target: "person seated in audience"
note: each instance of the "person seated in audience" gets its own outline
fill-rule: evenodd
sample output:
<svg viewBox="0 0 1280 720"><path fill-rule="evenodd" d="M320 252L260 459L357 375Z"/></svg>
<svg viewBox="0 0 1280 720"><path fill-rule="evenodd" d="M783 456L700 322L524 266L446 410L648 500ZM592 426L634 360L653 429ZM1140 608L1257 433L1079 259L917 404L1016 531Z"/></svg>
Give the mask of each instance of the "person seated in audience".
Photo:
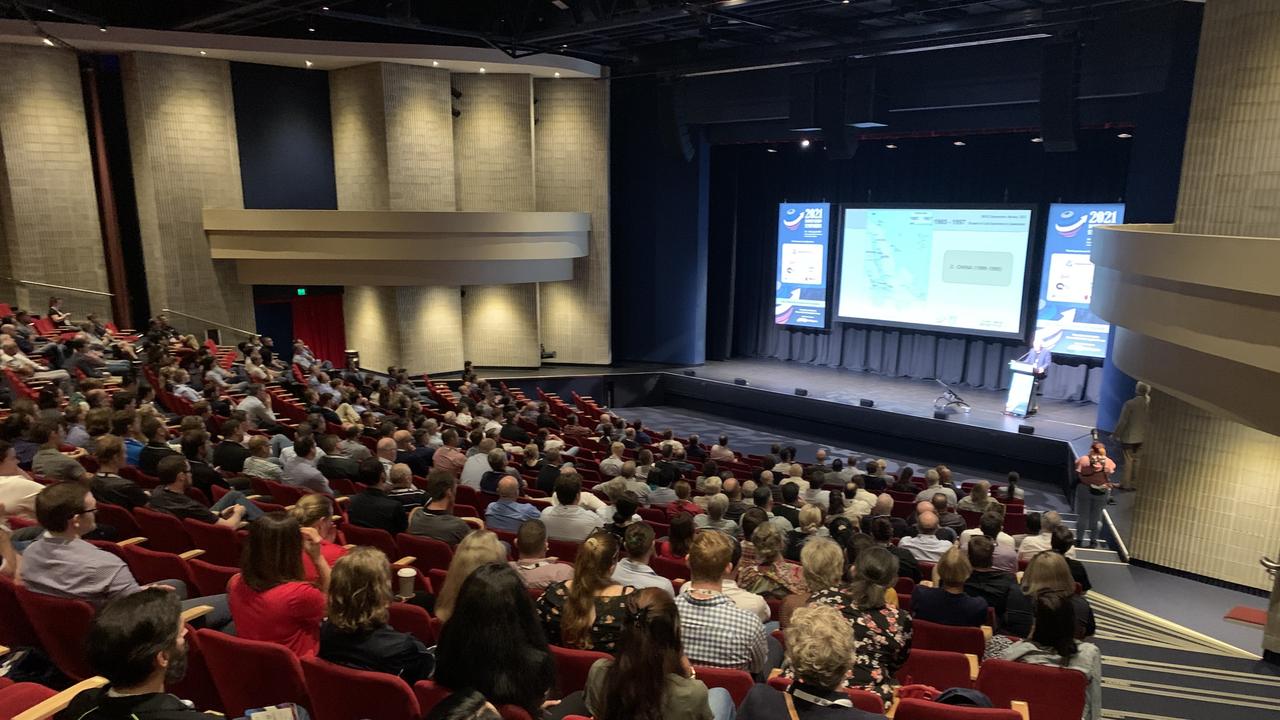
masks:
<svg viewBox="0 0 1280 720"><path fill-rule="evenodd" d="M920 561L935 563L953 546L952 542L938 538L937 533L939 528L938 517L934 512L924 511L917 515L917 535L902 538L899 543L899 547L908 550Z"/></svg>
<svg viewBox="0 0 1280 720"><path fill-rule="evenodd" d="M595 490L603 493L610 498L614 499L623 492L632 492L641 505L650 505L653 501L649 498L650 488L648 483L638 480L636 476L636 465L634 461L625 461L621 466L618 473L611 479L596 486Z"/></svg>
<svg viewBox="0 0 1280 720"><path fill-rule="evenodd" d="M678 515L682 513L694 516L702 514L706 511L702 506L690 499L692 488L686 480L680 480L675 483L674 490L676 497L675 501L666 506L667 516L673 520Z"/></svg>
<svg viewBox="0 0 1280 720"><path fill-rule="evenodd" d="M485 474L492 469L488 456L490 452L497 448L497 442L491 438L485 437L477 444L473 445L473 454L469 454L460 475L460 480L462 484L470 486L477 490L481 490L481 481ZM378 442L381 450L382 443Z"/></svg>
<svg viewBox="0 0 1280 720"><path fill-rule="evenodd" d="M764 618L740 607L725 591L725 582L734 575L735 543L731 537L722 533L703 531L696 534L689 554L690 582L683 585L676 600L681 626L680 631L690 661L696 664L744 670L759 675L767 671L769 646L763 622L768 618L767 609ZM751 595L757 600L763 603L762 597Z"/></svg>
<svg viewBox="0 0 1280 720"><path fill-rule="evenodd" d="M598 512L604 522L602 529L613 534L621 540L628 527L634 524L641 523L643 519L636 513L641 504L635 494L629 491L625 491L616 498L612 506L607 506Z"/></svg>
<svg viewBox="0 0 1280 720"><path fill-rule="evenodd" d="M545 525L537 518L522 523L517 533L516 546L518 559L509 563L529 588L544 589L551 584L568 580L573 576L573 565L559 562L557 558L547 556L548 546Z"/></svg>
<svg viewBox="0 0 1280 720"><path fill-rule="evenodd" d="M719 590L740 608L755 615L763 623L770 623L771 611L768 604L763 597L747 591L738 586L735 579L738 573L738 568L744 557L744 544L730 537L731 553L730 557L731 569L722 577ZM686 583L680 589L681 593L688 592L691 587L690 583ZM704 533L700 531L695 534L694 541ZM692 542L689 550L692 552Z"/></svg>
<svg viewBox="0 0 1280 720"><path fill-rule="evenodd" d="M1075 540L1075 535L1069 528L1059 525L1053 530L1052 545L1052 551L1062 556L1067 564L1073 579L1080 587L1080 593L1087 593L1092 588L1087 570L1082 562L1074 558Z"/></svg>
<svg viewBox="0 0 1280 720"><path fill-rule="evenodd" d="M389 625L389 606L393 600L391 570L388 560L382 552L372 547L357 547L333 564L328 592L327 617L320 629L319 657L330 662L360 669L396 675L409 684L430 677L434 666L434 657L424 644L409 634L397 631Z"/></svg>
<svg viewBox="0 0 1280 720"><path fill-rule="evenodd" d="M878 496L865 490L863 477L859 476L843 483L843 495L845 506L844 515L856 523L860 523L861 519L874 511Z"/></svg>
<svg viewBox="0 0 1280 720"><path fill-rule="evenodd" d="M316 466L317 456L317 447L312 437L299 434L292 447L294 456L284 459L283 477L284 483L328 495L335 495L327 479Z"/></svg>
<svg viewBox="0 0 1280 720"><path fill-rule="evenodd" d="M386 495L402 504L406 510L424 505L428 499L426 492L415 485L412 472L408 465L403 463L398 463L393 465L388 476L389 480L389 488ZM359 476L359 464L357 464L357 472L353 479Z"/></svg>
<svg viewBox="0 0 1280 720"><path fill-rule="evenodd" d="M539 490L549 495L553 493L556 479L560 476L565 465L559 448L550 448L545 450L539 463L538 472L534 485Z"/></svg>
<svg viewBox="0 0 1280 720"><path fill-rule="evenodd" d="M69 372L54 365L54 369L47 369L38 364L23 351L16 340L11 339L0 342L0 365L16 373L20 378L33 380L50 381L57 383L67 383L70 379Z"/></svg>
<svg viewBox="0 0 1280 720"><path fill-rule="evenodd" d="M384 472L389 474L391 468L396 462L397 451L395 441L388 437L380 437L376 443L374 454L385 469Z"/></svg>
<svg viewBox="0 0 1280 720"><path fill-rule="evenodd" d="M694 516L687 512L681 512L672 517L667 538L659 542L657 546L659 555L671 559L684 559L687 555L695 533L695 527L693 522Z"/></svg>
<svg viewBox="0 0 1280 720"><path fill-rule="evenodd" d="M577 474L562 474L556 483L554 499L558 502L542 511L541 518L551 539L580 542L605 525L602 516L588 509L581 504L581 498L589 496L581 490L581 479Z"/></svg>
<svg viewBox="0 0 1280 720"><path fill-rule="evenodd" d="M264 512L237 490L229 491L215 503L207 507L187 494L187 490L192 487L193 480L188 461L179 454L161 459L157 472L160 486L152 490L148 499L148 505L151 509L171 514L181 519L193 519L204 523L221 525L234 529L239 527L242 521L251 521L261 516Z"/></svg>
<svg viewBox="0 0 1280 720"><path fill-rule="evenodd" d="M971 575L965 583L965 592L970 596L982 598L994 611L1003 632L1011 626L1024 627L1031 621L1025 610L1026 603L1022 600L1022 590L1014 574L993 568L995 542L986 536L978 536L971 539L967 547L967 554L971 567ZM1010 612L1011 603L1013 608L1012 616Z"/></svg>
<svg viewBox="0 0 1280 720"><path fill-rule="evenodd" d="M982 513L987 511L993 502L997 502L990 492L991 482L983 480L974 484L968 496L959 500L957 510Z"/></svg>
<svg viewBox="0 0 1280 720"><path fill-rule="evenodd" d="M434 615L446 623L457 607L458 594L463 583L475 569L483 565L494 563L505 563L509 560L507 550L494 533L486 530L476 530L465 537L457 546L449 566L446 578L435 599Z"/></svg>
<svg viewBox="0 0 1280 720"><path fill-rule="evenodd" d="M243 468L243 474L252 477L257 477L278 482L283 482L283 468L277 459L271 457L271 444L268 438L258 435L254 435L247 440L247 448L249 455L245 460Z"/></svg>
<svg viewBox="0 0 1280 720"><path fill-rule="evenodd" d="M110 600L135 593L142 589L128 567L121 558L82 539L96 529L97 500L79 483L58 483L44 488L36 499L37 519L44 532L23 551L20 568L21 583L31 591L57 597L82 600L99 609ZM187 608L208 605L215 609L201 620L207 627L222 628L230 621L227 596L219 595L186 600L187 588L181 580L167 579L155 584L169 587Z"/></svg>
<svg viewBox="0 0 1280 720"><path fill-rule="evenodd" d="M383 465L377 458L369 458L359 464L356 480L366 486L362 492L352 496L347 508L347 515L350 523L360 527L383 530L393 535L408 531L409 524L405 506L400 500L389 496L389 486Z"/></svg>
<svg viewBox="0 0 1280 720"><path fill-rule="evenodd" d="M1102 716L1101 698L1102 660L1099 648L1090 642L1079 642L1076 630L1080 623L1076 615L1076 607L1069 594L1050 591L1037 592L1033 600L1034 620L1026 640L1014 644L998 655L999 659L1063 668L1080 672L1085 675L1087 682L1083 720L1099 720Z"/></svg>
<svg viewBox="0 0 1280 720"><path fill-rule="evenodd" d="M847 566L845 553L837 543L825 538L816 538L811 542L806 544L801 553L801 567L805 590L800 593L789 595L783 598L778 614L780 628L786 628L793 613L799 608L807 605L812 593L818 590L837 588L845 581L845 574Z"/></svg>
<svg viewBox="0 0 1280 720"><path fill-rule="evenodd" d="M1077 639L1088 638L1096 633L1096 622L1092 607L1084 595L1075 593L1075 582L1064 557L1051 551L1045 551L1032 557L1022 576L1020 586L1022 593L1018 595L1011 594L1008 603L1006 633L1025 638L1031 630L1031 623L1034 616L1034 599L1037 594L1045 592L1064 594L1074 606Z"/></svg>
<svg viewBox="0 0 1280 720"><path fill-rule="evenodd" d="M335 450L335 454L341 455L357 463L373 457L373 453L359 440L363 429L357 425L350 425L343 430L342 437Z"/></svg>
<svg viewBox="0 0 1280 720"><path fill-rule="evenodd" d="M622 628L626 621L625 598L634 588L617 584L612 580L619 543L615 535L605 532L596 532L584 540L578 551L572 579L549 585L536 604L550 643L562 646L611 652L615 650Z"/></svg>
<svg viewBox="0 0 1280 720"><path fill-rule="evenodd" d="M518 706L535 718L543 717L543 706L556 681L555 661L529 596L517 573L505 564L488 564L476 568L460 587L453 616L443 626L435 652L436 668L433 681L458 692L470 687L496 705L507 704Z"/></svg>
<svg viewBox="0 0 1280 720"><path fill-rule="evenodd" d="M408 522L408 533L427 537L445 542L452 546L458 544L473 529L481 524L479 520L475 518L476 527L453 514L456 492L456 482L452 475L442 471L433 470L428 474L426 491L428 498L427 506L412 509Z"/></svg>
<svg viewBox="0 0 1280 720"><path fill-rule="evenodd" d="M638 588L656 588L664 591L673 597L675 592L670 580L657 574L650 566L650 561L654 553L654 530L646 523L635 523L627 527L621 539L625 557L619 560L612 575L613 582L623 586Z"/></svg>
<svg viewBox="0 0 1280 720"><path fill-rule="evenodd" d="M497 485L498 500L490 503L485 510L485 525L491 529L515 533L524 522L541 518L541 511L532 504L519 502L519 484L515 477L507 475L500 479Z"/></svg>
<svg viewBox="0 0 1280 720"><path fill-rule="evenodd" d="M300 526L296 520L283 513L270 513L250 523L241 572L228 582L228 595L231 615L235 622L237 635L243 638L285 645L298 657L313 657L319 649L320 627L326 612L326 594L330 581L331 569L322 552L322 539L314 528ZM307 582L301 558L305 551L318 573L316 583Z"/></svg>
<svg viewBox="0 0 1280 720"><path fill-rule="evenodd" d="M1006 485L1001 488L995 488L992 493L999 499L1006 502L1013 500L1022 500L1025 496L1023 489L1019 487L1021 478L1019 473L1011 471L1007 476Z"/></svg>
<svg viewBox="0 0 1280 720"><path fill-rule="evenodd" d="M830 537L830 533L824 524L825 516L821 507L814 505L805 505L800 511L796 527L786 535L786 547L784 553L787 560L798 561L803 547L812 538Z"/></svg>
<svg viewBox="0 0 1280 720"><path fill-rule="evenodd" d="M332 501L328 496L313 493L304 496L287 511L303 528L313 528L320 539L321 554L332 568L337 560L347 554L346 546L337 543L337 529L334 523L334 509ZM317 582L319 575L318 570L304 549L302 560L305 579L309 582Z"/></svg>
<svg viewBox="0 0 1280 720"><path fill-rule="evenodd" d="M775 508L772 490L769 486L762 485L755 488L752 493L752 502L754 507L764 512L766 520L777 528L784 536L794 528L788 519L773 512Z"/></svg>
<svg viewBox="0 0 1280 720"><path fill-rule="evenodd" d="M872 523L879 518L883 518L890 523L894 536L901 538L910 534L910 528L905 519L892 515L895 499L887 493L877 495L876 501L871 513L863 517L860 522L860 528L863 533L870 534Z"/></svg>
<svg viewBox="0 0 1280 720"><path fill-rule="evenodd" d="M86 405L79 402L73 397L66 407L63 418L63 424L66 429L64 441L67 445L71 445L86 451L90 450L92 443L92 439L85 426Z"/></svg>
<svg viewBox="0 0 1280 720"><path fill-rule="evenodd" d="M802 506L799 500L801 488L797 483L789 482L783 482L780 492L782 500L781 504L775 506L773 512L787 520L793 528L801 526L799 516Z"/></svg>
<svg viewBox="0 0 1280 720"><path fill-rule="evenodd" d="M166 692L166 685L176 683L183 679L187 668L188 630L181 616L182 605L174 594L154 587L119 598L106 605L93 619L86 642L88 663L94 673L108 679L108 685L80 691L65 708L54 716L58 720L154 718L168 720L209 720L213 716L195 709L185 701Z"/></svg>
<svg viewBox="0 0 1280 720"><path fill-rule="evenodd" d="M719 480L720 471L717 462L713 460L705 460L700 473L695 480L695 486L698 491L707 492L706 483L713 478ZM664 455L665 460L668 455Z"/></svg>
<svg viewBox="0 0 1280 720"><path fill-rule="evenodd" d="M131 480L125 479L118 474L124 462L125 454L124 443L118 436L108 434L98 437L95 444L95 456L98 462L98 470L90 479L90 488L94 496L99 502L112 504L131 510L136 507L145 506L150 502L147 492ZM6 478L0 477L0 502L4 498L3 483ZM4 474L4 467L0 463L0 474Z"/></svg>
<svg viewBox="0 0 1280 720"><path fill-rule="evenodd" d="M7 514L26 520L35 520L36 498L45 486L33 480L28 473L19 467L16 450L9 442L0 439L0 506L4 507Z"/></svg>
<svg viewBox="0 0 1280 720"><path fill-rule="evenodd" d="M961 534L959 548L966 548L970 539L982 534L995 542L993 565L996 569L1015 573L1018 569L1018 554L1014 548L1014 541L1012 537L1001 530L1004 522L1002 507L997 504L981 516L978 527Z"/></svg>
<svg viewBox="0 0 1280 720"><path fill-rule="evenodd" d="M888 517L878 517L871 521L868 534L876 545L884 548L899 559L899 576L908 578L917 583L922 579L917 560L910 550L898 547L893 541L894 535L893 526Z"/></svg>
<svg viewBox="0 0 1280 720"><path fill-rule="evenodd" d="M206 461L209 455L209 434L201 428L182 432L179 445L182 456L186 459L191 472L193 485L207 496L211 495L213 486L231 488L230 483ZM248 489L249 482L240 481L240 488Z"/></svg>
<svg viewBox="0 0 1280 720"><path fill-rule="evenodd" d="M972 572L972 568L964 551L958 547L954 547L942 557L936 568L937 587L917 587L912 594L911 612L915 619L947 625L977 627L986 624L988 605L983 598L966 595L965 584Z"/></svg>
<svg viewBox="0 0 1280 720"><path fill-rule="evenodd" d="M751 538L754 554L751 563L745 563L738 569L737 584L744 590L771 599L781 599L794 594L804 595L808 593L802 566L785 561L783 557L784 536L773 523L765 522L754 528Z"/></svg>
<svg viewBox="0 0 1280 720"><path fill-rule="evenodd" d="M1029 533L1018 547L1018 559L1027 559L1043 551L1052 549L1052 539L1055 532L1062 524L1062 517L1057 511L1047 511L1039 516L1039 531L1034 534L1030 534L1031 526L1030 520L1031 514L1027 515ZM1073 547L1067 556L1075 558L1075 551Z"/></svg>
<svg viewBox="0 0 1280 720"><path fill-rule="evenodd" d="M649 472L652 468L652 453L646 449L642 449L638 454L635 469L635 479L646 485L646 492L642 496L648 506L656 508L668 508L681 499L676 490L672 487L673 479L668 473L657 473ZM687 501L690 492L683 499ZM625 463L623 471L625 476L626 468Z"/></svg>
<svg viewBox="0 0 1280 720"><path fill-rule="evenodd" d="M500 448L495 448L486 454L489 469L482 475L479 486L480 491L496 496L498 481L504 477L514 477L520 483L518 476L512 475L509 471L507 465L507 452Z"/></svg>
<svg viewBox="0 0 1280 720"><path fill-rule="evenodd" d="M435 451L428 447L418 447L414 441L413 434L407 430L396 430L392 437L396 445L397 450L394 462L408 464L413 471L414 476L426 477L431 469L431 461Z"/></svg>
<svg viewBox="0 0 1280 720"><path fill-rule="evenodd" d="M896 557L883 548L869 547L858 555L852 582L846 587L827 588L815 591L810 598L810 605L830 605L840 611L854 632L856 647L852 674L845 680L845 687L854 687L877 693L888 703L892 698L898 684L895 675L907 659L911 647L912 623L910 615L905 611L886 603L886 594L896 583L898 572Z"/></svg>
<svg viewBox="0 0 1280 720"><path fill-rule="evenodd" d="M928 482L927 487L916 494L916 502L927 500L931 501L935 493L941 493L946 496L946 499L949 506L954 506L957 502L957 497L954 489L942 479L941 473L935 468L926 472L926 478Z"/></svg>
<svg viewBox="0 0 1280 720"><path fill-rule="evenodd" d="M608 446L611 454L599 463L599 470L601 475L607 478L612 478L617 476L621 473L622 465L626 461L623 455L625 451L625 447L623 443L619 442L615 442Z"/></svg>
<svg viewBox="0 0 1280 720"><path fill-rule="evenodd" d="M894 491L915 494L920 491L913 481L915 470L909 466L904 466L899 469L897 478L886 489Z"/></svg>
<svg viewBox="0 0 1280 720"><path fill-rule="evenodd" d="M755 684L737 711L738 720L772 720L790 717L794 720L807 718L822 719L872 720L883 716L854 708L851 701L843 691L846 679L853 672L858 649L854 636L838 610L829 606L818 605L797 609L785 631L785 661L794 679L786 691L779 691L766 684Z"/></svg>
<svg viewBox="0 0 1280 720"><path fill-rule="evenodd" d="M139 454L137 466L140 471L148 475L155 476L160 460L166 457L180 455L168 445L169 430L159 418L149 416L142 419L141 424L141 432L147 443Z"/></svg>
<svg viewBox="0 0 1280 720"><path fill-rule="evenodd" d="M226 472L235 473L243 473L244 465L250 454L245 445L245 435L243 429L243 423L234 419L228 419L221 427L222 440L214 448L211 460L214 467Z"/></svg>
<svg viewBox="0 0 1280 720"><path fill-rule="evenodd" d="M727 435L720 435L716 444L712 446L708 454L708 459L719 463L730 462L736 460L736 454L729 447L729 439Z"/></svg>
<svg viewBox="0 0 1280 720"><path fill-rule="evenodd" d="M949 503L944 493L935 493L929 502L931 509L938 518L938 536L949 541L956 541L959 535L967 529L967 523L959 513L954 511L954 504Z"/></svg>
<svg viewBox="0 0 1280 720"><path fill-rule="evenodd" d="M329 434L320 434L316 440L319 450L315 465L316 469L327 479L354 479L358 473L358 461L344 454L340 448L340 441L337 435Z"/></svg>
<svg viewBox="0 0 1280 720"><path fill-rule="evenodd" d="M700 514L694 517L695 528L700 530L707 529L719 531L736 538L740 531L737 523L725 517L729 504L729 497L723 493L717 493L711 495L707 503L707 514Z"/></svg>
<svg viewBox="0 0 1280 720"><path fill-rule="evenodd" d="M31 441L39 445L39 450L34 454L31 465L33 473L51 480L66 481L83 481L87 476L87 471L75 458L85 454L82 448L69 454L59 450L64 443L64 434L61 424L52 420L40 420L31 427L29 434Z"/></svg>
<svg viewBox="0 0 1280 720"><path fill-rule="evenodd" d="M722 491L728 498L729 504L725 514L725 518L739 524L743 513L750 507L744 500L744 486L735 478L730 476L723 479L722 484Z"/></svg>
<svg viewBox="0 0 1280 720"><path fill-rule="evenodd" d="M273 434L279 433L282 429L273 410L271 397L263 385L254 382L246 388L246 397L237 404L235 409L245 413L251 429L256 429Z"/></svg>

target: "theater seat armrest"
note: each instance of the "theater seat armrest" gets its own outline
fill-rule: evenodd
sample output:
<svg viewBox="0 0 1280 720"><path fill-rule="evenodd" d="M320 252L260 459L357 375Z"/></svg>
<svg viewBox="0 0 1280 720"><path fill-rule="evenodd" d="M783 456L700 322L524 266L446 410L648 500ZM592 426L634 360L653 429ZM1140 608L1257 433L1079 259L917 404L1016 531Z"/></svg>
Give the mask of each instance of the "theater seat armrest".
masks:
<svg viewBox="0 0 1280 720"><path fill-rule="evenodd" d="M209 605L199 605L187 609L182 612L181 618L184 623L189 623L194 620L214 612L214 608Z"/></svg>
<svg viewBox="0 0 1280 720"><path fill-rule="evenodd" d="M350 502L350 496L340 496L333 499L336 504L344 505Z"/></svg>
<svg viewBox="0 0 1280 720"><path fill-rule="evenodd" d="M266 500L270 501L267 497L259 494L252 495L247 495L246 498L251 501Z"/></svg>
<svg viewBox="0 0 1280 720"><path fill-rule="evenodd" d="M4 646L0 645L0 656L4 656L4 655L8 654L10 649L6 646Z"/></svg>
<svg viewBox="0 0 1280 720"><path fill-rule="evenodd" d="M993 627L986 625L980 626L984 636L984 640L989 642L993 635Z"/></svg>
<svg viewBox="0 0 1280 720"><path fill-rule="evenodd" d="M412 565L416 562L416 556L405 556L391 564L396 567L408 567Z"/></svg>
<svg viewBox="0 0 1280 720"><path fill-rule="evenodd" d="M201 549L193 549L180 554L178 555L185 560L193 559L202 555L205 554L205 550Z"/></svg>
<svg viewBox="0 0 1280 720"><path fill-rule="evenodd" d="M342 547L348 551L352 550L358 546L354 544L347 544Z"/></svg>
<svg viewBox="0 0 1280 720"><path fill-rule="evenodd" d="M978 656L970 653L966 653L965 656L969 663L970 669L970 680L976 682L979 674L980 665Z"/></svg>
<svg viewBox="0 0 1280 720"><path fill-rule="evenodd" d="M121 546L134 545L145 543L148 538L140 536L135 536L117 542L117 545Z"/></svg>
<svg viewBox="0 0 1280 720"><path fill-rule="evenodd" d="M1023 720L1030 720L1030 712L1028 703L1024 701L1015 701L1017 700L1011 702L1011 708L1021 716Z"/></svg>
<svg viewBox="0 0 1280 720"><path fill-rule="evenodd" d="M43 720L51 717L65 709L75 697L84 691L99 688L109 683L105 677L96 676L87 679L70 687L26 710L14 716L12 720Z"/></svg>
<svg viewBox="0 0 1280 720"><path fill-rule="evenodd" d="M889 708L885 713L886 717L891 719L895 716L899 703L899 698L895 696L892 701Z"/></svg>
<svg viewBox="0 0 1280 720"><path fill-rule="evenodd" d="M473 526L479 529L484 529L484 524L483 520L479 518L469 517L463 517L462 520L468 524Z"/></svg>
<svg viewBox="0 0 1280 720"><path fill-rule="evenodd" d="M781 668L774 668L770 671L769 678L771 679L778 676L783 672Z"/></svg>

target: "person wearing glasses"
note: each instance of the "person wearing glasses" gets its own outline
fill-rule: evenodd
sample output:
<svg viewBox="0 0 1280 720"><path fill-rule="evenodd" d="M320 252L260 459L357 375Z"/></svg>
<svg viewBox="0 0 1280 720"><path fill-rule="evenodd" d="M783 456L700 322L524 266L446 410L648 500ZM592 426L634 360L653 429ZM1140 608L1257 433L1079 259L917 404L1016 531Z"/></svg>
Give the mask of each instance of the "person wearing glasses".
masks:
<svg viewBox="0 0 1280 720"><path fill-rule="evenodd" d="M21 581L30 591L56 597L83 600L99 610L112 599L135 593L143 589L122 559L87 542L81 538L96 528L97 502L89 490L77 483L60 483L45 487L36 498L36 516L46 533L26 548L22 556ZM225 594L184 600L184 609L201 605L211 605L215 610L202 619L206 627L221 628L231 621ZM180 599L186 598L186 585L180 580L164 580L146 587L163 587L174 591Z"/></svg>

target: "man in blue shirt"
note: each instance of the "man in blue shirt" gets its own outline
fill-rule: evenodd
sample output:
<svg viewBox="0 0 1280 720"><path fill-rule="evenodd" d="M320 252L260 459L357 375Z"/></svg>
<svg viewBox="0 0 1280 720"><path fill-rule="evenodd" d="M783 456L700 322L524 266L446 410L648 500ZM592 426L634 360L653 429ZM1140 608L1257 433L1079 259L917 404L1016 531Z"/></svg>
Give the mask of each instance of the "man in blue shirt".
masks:
<svg viewBox="0 0 1280 720"><path fill-rule="evenodd" d="M519 488L518 481L514 476L506 475L499 480L497 488L499 499L489 504L485 511L486 526L490 529L516 533L523 521L540 518L540 510L532 504L517 502Z"/></svg>

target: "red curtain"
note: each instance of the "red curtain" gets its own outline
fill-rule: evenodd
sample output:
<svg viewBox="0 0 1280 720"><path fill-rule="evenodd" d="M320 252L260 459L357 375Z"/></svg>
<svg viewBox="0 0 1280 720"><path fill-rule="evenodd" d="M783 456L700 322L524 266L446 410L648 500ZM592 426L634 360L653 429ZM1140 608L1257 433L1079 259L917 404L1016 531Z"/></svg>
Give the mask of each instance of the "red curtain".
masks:
<svg viewBox="0 0 1280 720"><path fill-rule="evenodd" d="M346 342L344 325L343 298L341 294L325 294L295 298L291 303L294 339L303 339L312 350L318 359L329 361L340 368L343 364Z"/></svg>

